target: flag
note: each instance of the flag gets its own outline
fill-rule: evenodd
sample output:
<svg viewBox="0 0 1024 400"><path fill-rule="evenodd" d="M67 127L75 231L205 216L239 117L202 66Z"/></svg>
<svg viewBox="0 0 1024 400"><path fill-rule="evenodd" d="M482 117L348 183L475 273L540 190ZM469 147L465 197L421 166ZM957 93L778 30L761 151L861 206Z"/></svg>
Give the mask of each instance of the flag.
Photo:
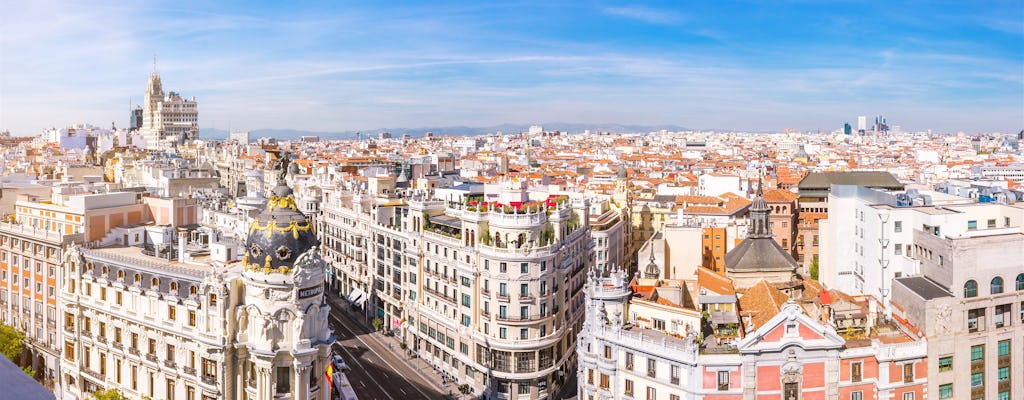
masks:
<svg viewBox="0 0 1024 400"><path fill-rule="evenodd" d="M328 365L328 366L326 373L327 380L330 386L333 387L333 379L332 377L334 372L333 367L333 363L332 363Z"/></svg>

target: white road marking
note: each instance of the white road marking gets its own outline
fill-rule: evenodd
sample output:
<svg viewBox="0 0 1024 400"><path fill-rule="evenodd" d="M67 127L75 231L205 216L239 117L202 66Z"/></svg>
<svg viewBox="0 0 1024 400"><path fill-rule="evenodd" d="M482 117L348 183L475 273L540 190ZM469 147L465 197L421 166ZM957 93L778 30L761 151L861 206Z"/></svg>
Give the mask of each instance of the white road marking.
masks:
<svg viewBox="0 0 1024 400"><path fill-rule="evenodd" d="M347 325L340 323L342 322L336 315L331 317L341 326L347 331L352 334L353 337L361 343L371 352L379 358L393 371L400 376L397 369L386 360L352 330ZM410 383L424 398L431 398L423 390L419 388L419 385L414 384L403 377L403 379ZM374 378L374 382L380 385ZM394 400L389 394L388 397ZM370 375L372 380L372 375Z"/></svg>

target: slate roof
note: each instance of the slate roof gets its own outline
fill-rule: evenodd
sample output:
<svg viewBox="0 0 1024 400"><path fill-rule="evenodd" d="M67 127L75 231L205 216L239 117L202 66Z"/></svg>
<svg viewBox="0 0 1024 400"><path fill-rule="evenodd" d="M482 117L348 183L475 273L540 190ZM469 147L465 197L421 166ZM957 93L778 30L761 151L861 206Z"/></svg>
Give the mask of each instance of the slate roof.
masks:
<svg viewBox="0 0 1024 400"><path fill-rule="evenodd" d="M941 297L952 297L952 294L947 290L933 281L923 276L915 276L911 277L906 277L898 278L895 280L925 300L930 300Z"/></svg>
<svg viewBox="0 0 1024 400"><path fill-rule="evenodd" d="M772 238L758 238L748 237L725 255L726 270L737 271L779 271L784 270L788 271L795 270L798 265L795 259Z"/></svg>
<svg viewBox="0 0 1024 400"><path fill-rule="evenodd" d="M904 185L899 182L891 173L883 171L842 171L834 172L814 172L810 173L801 180L797 187L802 191L811 190L829 190L832 184L847 185L855 185L876 188L880 188L896 190L902 190Z"/></svg>
<svg viewBox="0 0 1024 400"><path fill-rule="evenodd" d="M0 381L4 386L2 398L8 399L31 400L51 400L55 399L54 394L30 377L15 364L2 355L0 355Z"/></svg>

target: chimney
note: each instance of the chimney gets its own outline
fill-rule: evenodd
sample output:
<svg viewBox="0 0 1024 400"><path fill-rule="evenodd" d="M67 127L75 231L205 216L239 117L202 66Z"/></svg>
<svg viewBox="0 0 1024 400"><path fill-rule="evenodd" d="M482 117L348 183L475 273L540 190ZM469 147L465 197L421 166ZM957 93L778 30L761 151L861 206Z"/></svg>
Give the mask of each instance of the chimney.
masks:
<svg viewBox="0 0 1024 400"><path fill-rule="evenodd" d="M187 230L183 228L177 228L178 240L178 261L183 262L185 261L187 237Z"/></svg>

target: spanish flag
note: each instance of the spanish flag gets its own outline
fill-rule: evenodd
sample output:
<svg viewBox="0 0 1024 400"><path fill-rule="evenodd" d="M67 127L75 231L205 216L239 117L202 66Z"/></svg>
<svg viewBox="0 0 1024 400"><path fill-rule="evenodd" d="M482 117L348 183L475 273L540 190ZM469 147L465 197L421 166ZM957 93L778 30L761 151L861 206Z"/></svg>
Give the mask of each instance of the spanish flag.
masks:
<svg viewBox="0 0 1024 400"><path fill-rule="evenodd" d="M330 363L326 371L326 377L328 382L331 387L333 387L333 374L334 372L333 367L333 363Z"/></svg>

